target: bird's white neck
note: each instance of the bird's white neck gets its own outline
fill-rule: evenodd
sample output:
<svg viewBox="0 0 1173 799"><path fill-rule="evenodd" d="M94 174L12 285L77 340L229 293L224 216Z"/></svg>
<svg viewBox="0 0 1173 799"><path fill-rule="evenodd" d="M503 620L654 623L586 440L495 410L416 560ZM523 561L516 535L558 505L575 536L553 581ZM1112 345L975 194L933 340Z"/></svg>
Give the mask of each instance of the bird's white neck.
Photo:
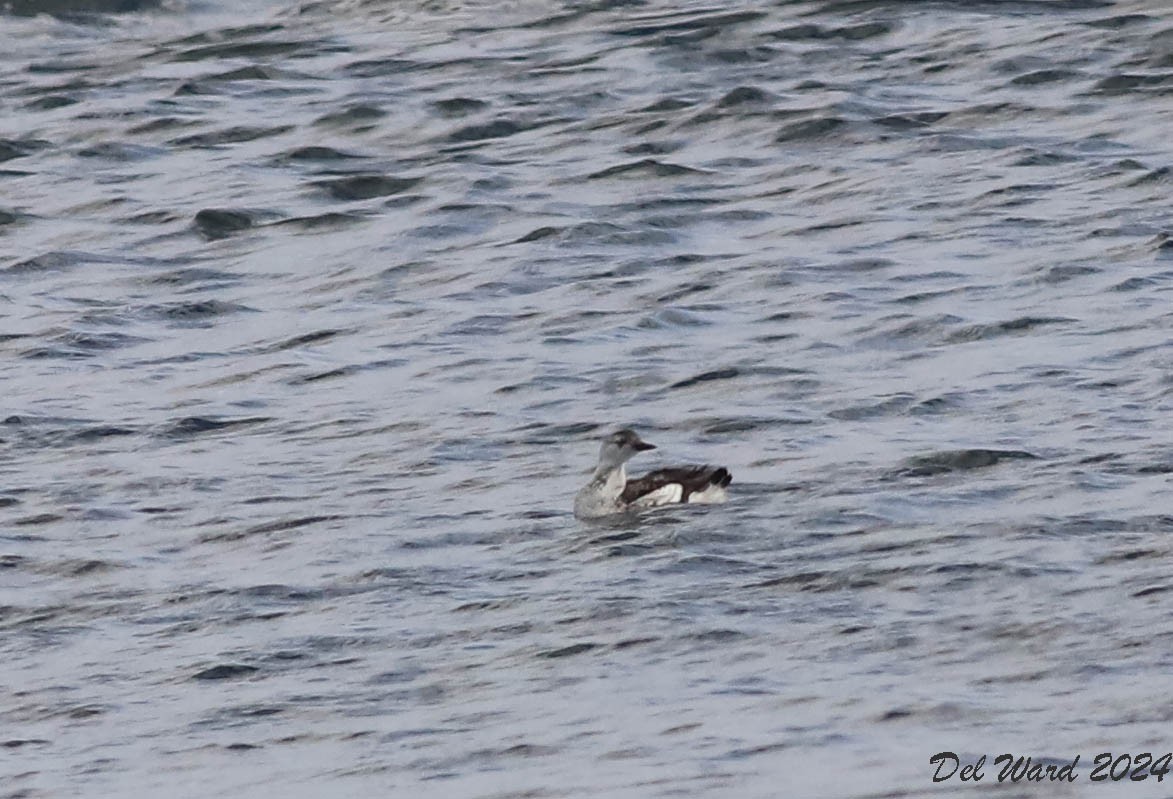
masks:
<svg viewBox="0 0 1173 799"><path fill-rule="evenodd" d="M601 463L595 471L593 482L599 484L601 493L608 497L618 498L622 493L626 485L625 464L612 465Z"/></svg>

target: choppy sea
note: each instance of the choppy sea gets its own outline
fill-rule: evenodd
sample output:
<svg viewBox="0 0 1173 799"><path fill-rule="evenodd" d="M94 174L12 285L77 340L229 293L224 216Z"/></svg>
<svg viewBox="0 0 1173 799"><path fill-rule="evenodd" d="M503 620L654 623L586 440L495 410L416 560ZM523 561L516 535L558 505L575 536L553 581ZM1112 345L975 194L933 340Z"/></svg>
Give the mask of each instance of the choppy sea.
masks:
<svg viewBox="0 0 1173 799"><path fill-rule="evenodd" d="M1093 758L1173 752L1173 483L1173 7L1155 0L746 2L365 0L7 0L0 24L0 797L640 797L1171 796L1156 772L1092 781ZM633 468L708 461L733 471L732 502L588 525L571 516L572 495L591 472L601 435L628 425L658 446ZM1001 752L1056 766L1080 756L1074 782L996 784ZM983 782L933 781L932 755L945 750L966 764L988 755Z"/></svg>

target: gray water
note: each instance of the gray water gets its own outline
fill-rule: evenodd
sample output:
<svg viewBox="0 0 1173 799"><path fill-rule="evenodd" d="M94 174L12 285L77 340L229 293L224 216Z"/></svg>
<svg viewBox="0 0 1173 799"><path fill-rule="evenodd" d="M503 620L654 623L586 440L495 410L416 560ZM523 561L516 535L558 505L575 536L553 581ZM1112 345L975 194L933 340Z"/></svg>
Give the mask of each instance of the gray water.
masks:
<svg viewBox="0 0 1173 799"><path fill-rule="evenodd" d="M931 783L936 751L1082 761L1074 784L1004 789L997 795L1169 795L1159 782L1090 783L1093 756L1171 749L1173 438L1173 17L1158 2L890 2L851 0L766 5L647 2L86 2L19 0L0 22L0 796L203 796L688 797L986 795L995 784ZM589 526L569 513L606 431L630 425L660 448L632 462L636 470L683 461L724 464L734 473L732 502Z"/></svg>

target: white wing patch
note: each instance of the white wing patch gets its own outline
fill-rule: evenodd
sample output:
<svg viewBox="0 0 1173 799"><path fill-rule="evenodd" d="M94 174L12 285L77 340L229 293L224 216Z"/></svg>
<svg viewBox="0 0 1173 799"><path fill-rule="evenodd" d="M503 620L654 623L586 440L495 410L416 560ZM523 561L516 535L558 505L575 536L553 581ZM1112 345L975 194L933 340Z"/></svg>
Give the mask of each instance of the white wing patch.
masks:
<svg viewBox="0 0 1173 799"><path fill-rule="evenodd" d="M724 487L711 484L701 491L690 493L688 500L688 504L717 504L727 502L727 493Z"/></svg>
<svg viewBox="0 0 1173 799"><path fill-rule="evenodd" d="M641 496L631 503L632 507L640 508L653 507L669 504L679 503L683 494L683 486L678 483L668 483L657 489Z"/></svg>

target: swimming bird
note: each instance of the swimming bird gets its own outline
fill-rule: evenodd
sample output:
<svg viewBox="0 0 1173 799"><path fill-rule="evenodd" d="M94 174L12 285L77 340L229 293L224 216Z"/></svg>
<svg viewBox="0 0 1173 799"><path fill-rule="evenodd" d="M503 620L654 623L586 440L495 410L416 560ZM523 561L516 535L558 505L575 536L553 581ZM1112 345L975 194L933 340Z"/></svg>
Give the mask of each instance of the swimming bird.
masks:
<svg viewBox="0 0 1173 799"><path fill-rule="evenodd" d="M581 519L595 518L669 504L724 502L728 498L725 490L733 477L725 467L701 466L671 467L654 471L639 478L627 480L624 464L638 452L656 449L655 445L645 442L631 429L622 429L606 437L601 444L598 464L589 483L576 494L574 505L574 514Z"/></svg>

